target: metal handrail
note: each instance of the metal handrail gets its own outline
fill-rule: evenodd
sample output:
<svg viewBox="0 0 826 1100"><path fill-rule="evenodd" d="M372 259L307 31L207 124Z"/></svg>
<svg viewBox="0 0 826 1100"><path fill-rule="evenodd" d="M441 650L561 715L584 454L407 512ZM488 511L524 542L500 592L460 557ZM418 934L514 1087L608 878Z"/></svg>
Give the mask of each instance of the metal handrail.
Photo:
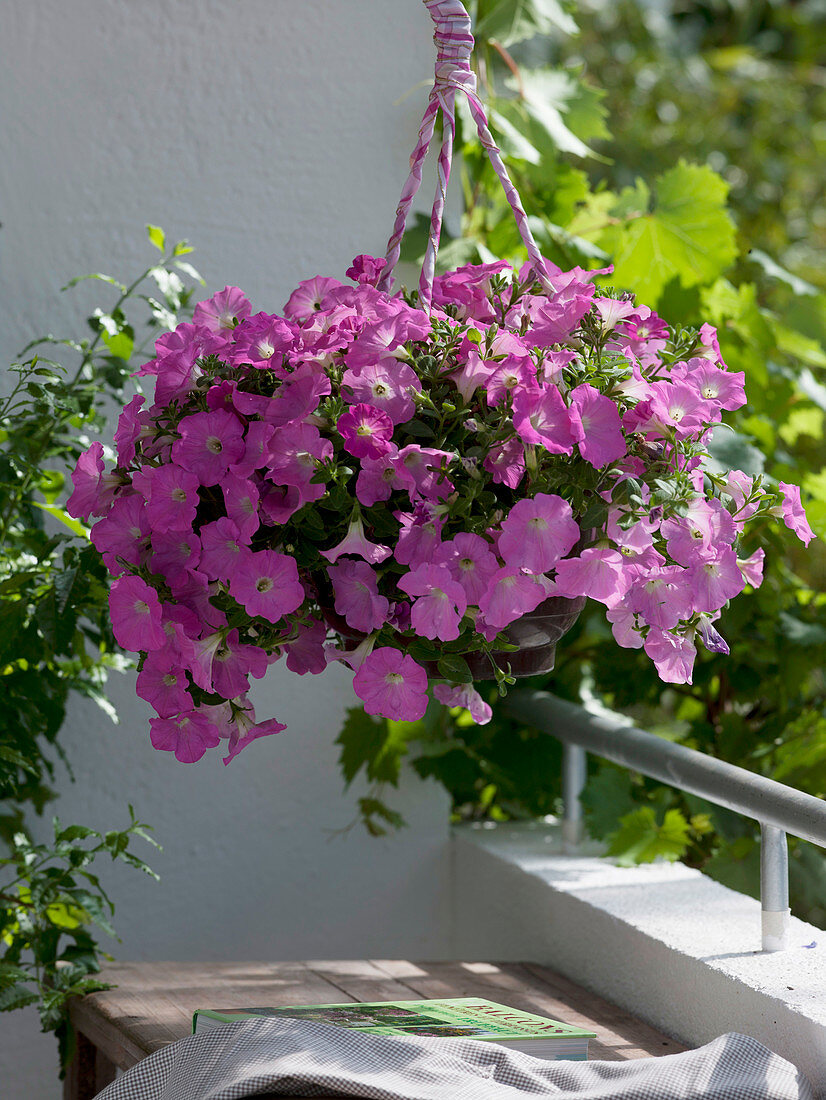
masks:
<svg viewBox="0 0 826 1100"><path fill-rule="evenodd" d="M780 950L788 946L789 918L787 833L826 847L826 801L770 779L637 728L625 719L606 710L592 711L540 691L518 690L509 696L505 705L509 715L559 739L564 744L563 790L564 803L563 838L574 845L582 838L582 811L579 799L586 777L586 755L587 751L752 819L761 824L761 900L764 950Z"/></svg>

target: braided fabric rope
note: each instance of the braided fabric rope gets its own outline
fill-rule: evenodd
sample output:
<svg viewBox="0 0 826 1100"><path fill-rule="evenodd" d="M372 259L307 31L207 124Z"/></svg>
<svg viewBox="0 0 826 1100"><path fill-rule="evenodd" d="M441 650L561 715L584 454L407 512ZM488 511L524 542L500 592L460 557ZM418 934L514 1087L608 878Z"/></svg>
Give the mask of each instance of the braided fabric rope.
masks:
<svg viewBox="0 0 826 1100"><path fill-rule="evenodd" d="M429 313L431 307L434 276L455 138L455 102L458 91L465 94L480 140L500 181L514 215L519 233L534 269L546 290L553 290L545 272L545 265L529 226L526 214L491 133L483 106L476 93L476 78L469 65L474 43L469 16L461 0L423 0L435 25L434 39L437 49L434 83L410 160L410 173L402 191L386 255L387 262L378 288L388 291L399 256L401 244L413 199L421 186L423 165L434 133L436 118L441 109L443 120L443 138L437 165L437 187L432 209L428 244L419 283L420 306Z"/></svg>

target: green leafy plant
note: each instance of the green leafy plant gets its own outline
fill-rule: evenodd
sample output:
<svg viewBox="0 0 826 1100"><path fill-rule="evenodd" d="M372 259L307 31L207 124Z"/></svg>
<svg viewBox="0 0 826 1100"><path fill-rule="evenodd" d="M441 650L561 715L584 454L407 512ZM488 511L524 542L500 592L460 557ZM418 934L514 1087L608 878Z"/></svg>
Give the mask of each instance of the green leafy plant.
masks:
<svg viewBox="0 0 826 1100"><path fill-rule="evenodd" d="M130 664L115 644L109 619L107 575L83 525L64 511L66 473L92 435L105 432L107 406L113 399L122 400L135 360L158 332L172 328L189 312L194 283L202 280L184 257L191 250L185 241L167 247L162 229L148 226L149 241L161 255L128 285L102 273L73 279L64 290L90 279L111 289L112 305L94 309L86 320L91 334L79 338L48 335L30 342L10 369L6 396L0 399L0 712L0 839L8 854L0 857L0 1011L37 1004L44 1030L57 1031L64 1067L73 1052L65 1011L68 997L98 988L99 951L92 932L96 926L112 936L112 905L90 863L105 853L145 872L149 869L128 847L134 835L150 839L134 815L127 830L102 833L82 825L54 826L53 844L38 844L29 836L27 814L40 814L55 796L52 786L58 762L72 770L59 739L71 693L91 698L116 722L118 716L105 694L106 677Z"/></svg>
<svg viewBox="0 0 826 1100"><path fill-rule="evenodd" d="M91 335L80 339L50 335L32 341L9 370L14 382L0 405L0 682L4 702L0 714L0 836L8 842L21 829L25 805L40 813L52 796L49 784L61 749L57 740L71 691L94 699L115 722L118 717L103 693L108 673L128 666L115 644L109 621L107 575L83 525L69 516L60 503L65 496L66 473L92 436L104 431L106 403L122 399L134 362L158 331L174 327L188 310L193 290L182 281L201 278L182 257L192 250L182 241L167 250L162 230L149 226L150 241L163 255L128 285L107 275L96 274L71 280L69 288L89 278L114 288L115 302L106 309L96 308L87 319ZM53 358L61 352L67 363Z"/></svg>
<svg viewBox="0 0 826 1100"><path fill-rule="evenodd" d="M114 907L96 872L89 869L98 857L107 855L157 879L157 875L129 847L136 835L158 847L129 806L131 821L126 830L103 833L80 825L63 826L54 818L52 844L35 843L22 832L14 837L11 855L0 859L0 1010L5 1012L31 1005L37 1005L43 1031L54 1031L58 1038L63 1069L74 1054L74 1038L66 1013L69 998L109 987L94 976L100 969L100 952L90 930L93 926L116 938L111 922Z"/></svg>

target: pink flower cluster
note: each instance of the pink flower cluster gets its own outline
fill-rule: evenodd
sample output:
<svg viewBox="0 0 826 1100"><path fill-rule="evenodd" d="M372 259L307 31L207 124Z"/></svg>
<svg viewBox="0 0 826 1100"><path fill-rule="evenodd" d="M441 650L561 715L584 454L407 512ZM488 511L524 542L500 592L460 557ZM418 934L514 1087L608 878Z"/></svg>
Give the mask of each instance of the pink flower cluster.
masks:
<svg viewBox="0 0 826 1100"><path fill-rule="evenodd" d="M76 517L96 517L91 537L113 576L110 614L118 643L142 655L136 690L153 708L151 743L188 763L222 743L226 763L252 741L284 729L276 720L257 721L247 692L277 658L299 675L320 673L332 660L348 663L367 712L395 719L421 719L432 692L444 705L465 707L481 723L491 712L462 670L463 656L485 654L500 682L508 673L496 665L509 625L553 596L588 597L603 603L619 645L644 648L666 682L690 682L697 642L714 651L728 651L714 623L731 597L762 579L762 548L743 558L739 548L747 523L777 514L806 542L812 537L795 487L782 483L774 494L740 470L720 474L706 461L710 434L726 412L745 403L743 374L727 371L710 325L689 339L625 297L600 296L588 271L552 272L553 293L545 293L529 267L517 273L504 264L463 267L435 280L433 315L418 310L415 299L376 290L383 262L359 256L348 273L356 285L319 277L301 283L280 315L255 313L240 290L229 287L195 308L193 320L158 338L155 358L137 373L155 378L154 404L136 395L119 416L114 469L106 469L100 442L80 456L67 509ZM434 668L441 655L451 656L452 679Z"/></svg>

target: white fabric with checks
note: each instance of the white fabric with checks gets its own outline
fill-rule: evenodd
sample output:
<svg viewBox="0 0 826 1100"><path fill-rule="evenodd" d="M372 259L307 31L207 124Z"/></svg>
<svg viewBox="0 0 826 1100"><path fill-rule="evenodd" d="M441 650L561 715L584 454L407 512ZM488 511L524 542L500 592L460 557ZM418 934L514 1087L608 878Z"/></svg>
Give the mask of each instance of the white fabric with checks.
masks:
<svg viewBox="0 0 826 1100"><path fill-rule="evenodd" d="M816 1100L810 1084L794 1066L751 1037L727 1034L696 1050L655 1058L624 1061L548 1062L496 1045L457 1038L399 1038L367 1035L322 1023L264 1018L227 1025L183 1039L147 1057L97 1095L97 1100L235 1100L242 1097L335 1096L382 1100L516 1100L525 1096L552 1097L556 1100Z"/></svg>

